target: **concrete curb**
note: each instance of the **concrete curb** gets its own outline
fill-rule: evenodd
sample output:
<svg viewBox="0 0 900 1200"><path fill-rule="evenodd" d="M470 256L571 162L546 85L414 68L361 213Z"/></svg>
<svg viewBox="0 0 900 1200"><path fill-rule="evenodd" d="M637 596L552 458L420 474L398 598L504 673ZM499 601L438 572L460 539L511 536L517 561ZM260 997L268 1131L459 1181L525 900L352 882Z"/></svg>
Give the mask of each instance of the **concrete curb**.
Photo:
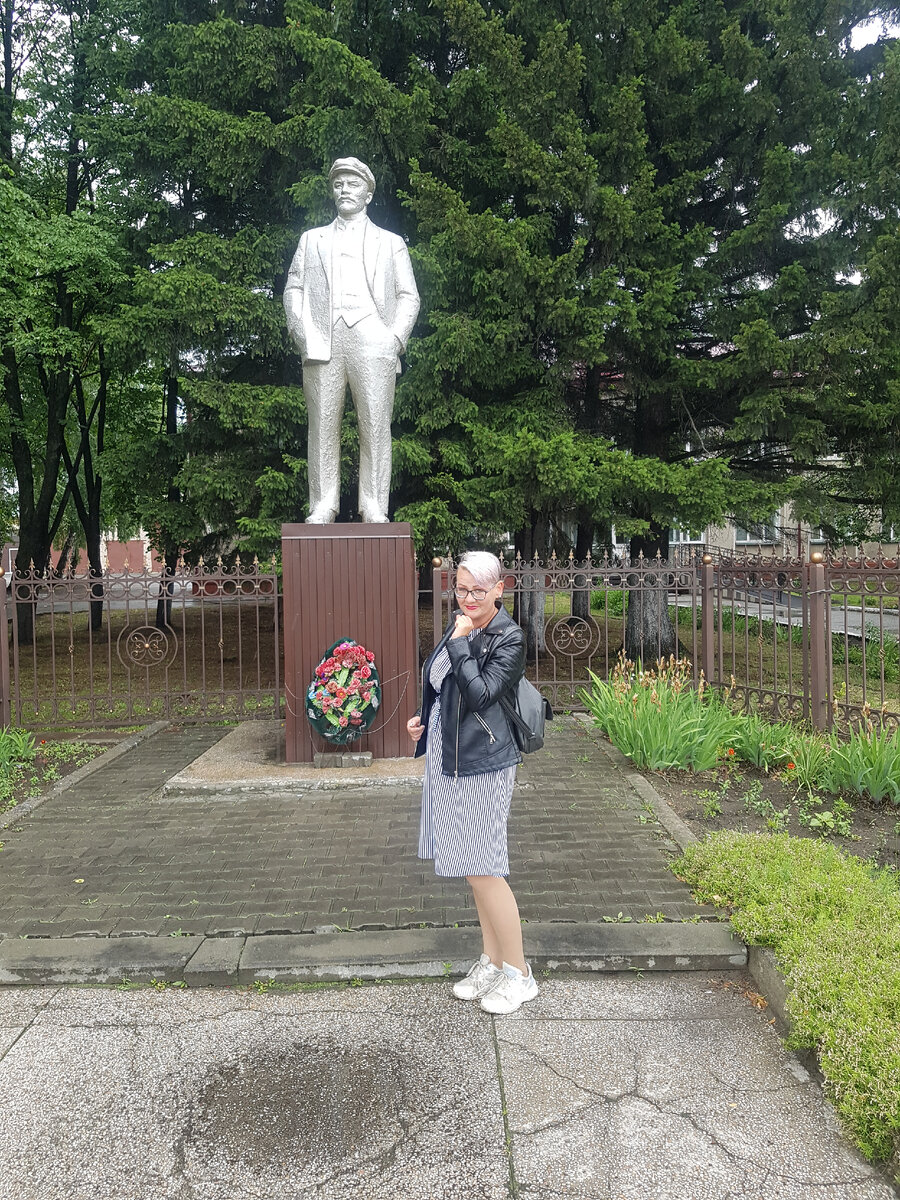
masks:
<svg viewBox="0 0 900 1200"><path fill-rule="evenodd" d="M395 978L437 978L464 974L481 948L476 927L211 938L199 935L171 937L8 939L0 943L0 985L54 984L183 981L193 987L273 982L286 983ZM525 929L529 957L536 970L588 973L626 971L736 970L747 966L746 948L720 923L575 924L550 922L530 925Z"/></svg>
<svg viewBox="0 0 900 1200"><path fill-rule="evenodd" d="M110 983L124 980L148 982L153 979L176 979L181 977L188 962L204 939L200 936L173 938L169 937L120 939L92 938L7 940L0 944L0 985L39 984Z"/></svg>
<svg viewBox="0 0 900 1200"><path fill-rule="evenodd" d="M131 735L118 744L58 781L40 796L22 801L0 817L0 830L5 829L24 817L30 815L46 801L89 777L95 772L104 768L145 740L169 727L171 720L160 720Z"/></svg>
<svg viewBox="0 0 900 1200"><path fill-rule="evenodd" d="M331 772L322 772L330 777L319 780L270 779L238 783L230 780L221 784L201 781L186 781L179 775L174 776L161 787L158 798L165 801L174 800L208 799L212 796L224 796L230 799L280 795L288 799L307 792L330 792L348 790L421 787L421 779L407 776L366 778L358 775L336 778L331 778Z"/></svg>

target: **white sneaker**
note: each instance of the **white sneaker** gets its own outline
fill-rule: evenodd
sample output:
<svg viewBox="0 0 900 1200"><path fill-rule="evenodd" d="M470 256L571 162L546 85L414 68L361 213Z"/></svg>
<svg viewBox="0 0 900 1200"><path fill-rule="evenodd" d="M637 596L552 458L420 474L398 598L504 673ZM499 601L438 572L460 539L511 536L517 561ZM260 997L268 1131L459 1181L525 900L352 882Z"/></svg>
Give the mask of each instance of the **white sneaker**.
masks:
<svg viewBox="0 0 900 1200"><path fill-rule="evenodd" d="M504 962L502 970L489 989L481 997L481 1007L484 1011L497 1015L507 1015L517 1010L523 1003L537 997L539 990L530 967L527 975Z"/></svg>
<svg viewBox="0 0 900 1200"><path fill-rule="evenodd" d="M496 967L486 954L482 954L479 959L469 970L465 977L455 983L452 988L453 994L459 999L469 1001L477 999L484 995L494 984L503 973L500 968Z"/></svg>

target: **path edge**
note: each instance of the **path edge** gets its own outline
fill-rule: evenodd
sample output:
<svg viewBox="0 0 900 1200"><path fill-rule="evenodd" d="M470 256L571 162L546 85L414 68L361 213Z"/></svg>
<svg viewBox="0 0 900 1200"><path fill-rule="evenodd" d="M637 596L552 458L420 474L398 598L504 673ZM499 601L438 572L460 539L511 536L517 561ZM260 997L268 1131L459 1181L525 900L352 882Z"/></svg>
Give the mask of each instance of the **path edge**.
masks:
<svg viewBox="0 0 900 1200"><path fill-rule="evenodd" d="M39 796L23 800L0 816L0 830L6 829L24 817L30 815L46 801L69 789L108 765L144 741L168 728L172 722L168 719L155 722L128 736L115 746L111 748L56 782L46 791Z"/></svg>

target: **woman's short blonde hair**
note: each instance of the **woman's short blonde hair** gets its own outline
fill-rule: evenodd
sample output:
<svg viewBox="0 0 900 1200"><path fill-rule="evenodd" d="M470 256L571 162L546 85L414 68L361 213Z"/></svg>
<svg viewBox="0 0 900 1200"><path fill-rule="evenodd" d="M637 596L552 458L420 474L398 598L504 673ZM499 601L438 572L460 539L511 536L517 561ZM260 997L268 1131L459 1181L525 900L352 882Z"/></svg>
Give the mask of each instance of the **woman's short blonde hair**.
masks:
<svg viewBox="0 0 900 1200"><path fill-rule="evenodd" d="M478 585L488 590L500 582L501 574L501 564L497 556L489 552L483 551L467 551L458 562L457 570L466 569Z"/></svg>

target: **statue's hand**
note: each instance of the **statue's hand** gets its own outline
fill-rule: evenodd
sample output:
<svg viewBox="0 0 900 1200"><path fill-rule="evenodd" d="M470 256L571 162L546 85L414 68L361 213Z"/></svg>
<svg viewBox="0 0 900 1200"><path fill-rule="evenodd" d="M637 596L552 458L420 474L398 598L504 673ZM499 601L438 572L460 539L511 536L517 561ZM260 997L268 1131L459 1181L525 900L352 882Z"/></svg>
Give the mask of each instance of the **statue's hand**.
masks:
<svg viewBox="0 0 900 1200"><path fill-rule="evenodd" d="M402 343L395 333L394 337L394 341L397 355L401 355L404 351L404 348Z"/></svg>

